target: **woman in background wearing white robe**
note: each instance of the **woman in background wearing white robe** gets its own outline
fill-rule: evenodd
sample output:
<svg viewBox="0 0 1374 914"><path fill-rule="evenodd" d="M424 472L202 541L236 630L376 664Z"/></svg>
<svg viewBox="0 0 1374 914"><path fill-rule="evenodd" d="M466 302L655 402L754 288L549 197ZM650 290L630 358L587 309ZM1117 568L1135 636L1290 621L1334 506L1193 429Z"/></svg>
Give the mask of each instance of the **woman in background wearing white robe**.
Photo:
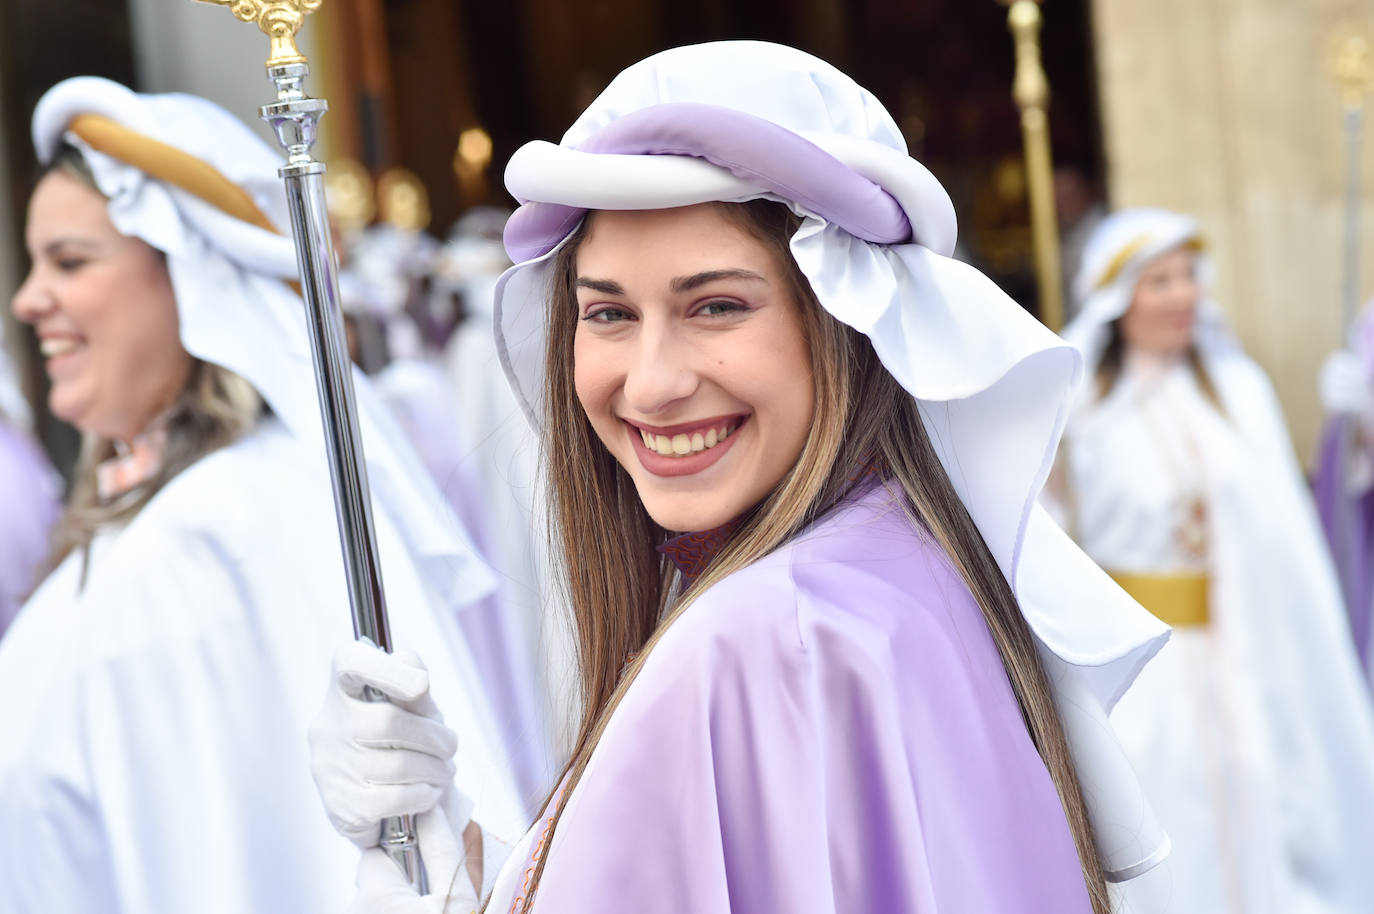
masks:
<svg viewBox="0 0 1374 914"><path fill-rule="evenodd" d="M349 898L355 849L333 832L314 799L305 737L335 644L348 636L347 599L302 303L286 282L297 271L275 155L238 121L204 100L182 95L142 96L103 79L81 78L54 86L34 111L36 152L49 169L34 190L26 238L35 266L14 300L16 316L34 326L48 358L52 410L84 432L83 457L62 524L62 556L0 646L0 911L153 914L338 911ZM395 644L437 650L444 659L432 677L416 669L415 678L447 693L446 710L464 721L456 774L466 793L508 828L523 824L523 810L455 614L490 592L493 583L361 375L354 375ZM355 841L375 843L368 810L356 809L334 824ZM378 704L379 720L397 710Z"/></svg>
<svg viewBox="0 0 1374 914"><path fill-rule="evenodd" d="M1249 914L1374 911L1374 872L1367 859L1374 842L1374 720L1360 683L1336 583L1274 394L1264 373L1245 355L1206 295L1207 267L1196 222L1174 213L1143 209L1118 213L1106 219L1089 242L1075 288L1083 310L1063 335L1083 350L1091 386L1068 427L1058 458L1056 493L1066 526L1088 554L1149 609L1174 627L1173 637L1118 705L1111 718L1175 846L1168 865L1130 887L1126 905L1167 900L1171 911Z"/></svg>

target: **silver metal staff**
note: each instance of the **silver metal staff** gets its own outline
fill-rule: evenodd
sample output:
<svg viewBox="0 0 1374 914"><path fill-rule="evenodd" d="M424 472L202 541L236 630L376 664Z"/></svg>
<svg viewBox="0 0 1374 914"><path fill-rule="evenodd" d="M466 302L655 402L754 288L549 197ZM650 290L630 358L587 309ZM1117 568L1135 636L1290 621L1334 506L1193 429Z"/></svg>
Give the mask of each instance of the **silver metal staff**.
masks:
<svg viewBox="0 0 1374 914"><path fill-rule="evenodd" d="M323 0L201 0L230 8L238 19L256 24L271 38L271 52L266 64L267 75L276 87L278 101L260 107L260 116L272 126L288 158L279 172L285 183L307 317L314 365L355 636L390 652L391 644L366 467L340 306L337 271L327 214L324 184L325 165L311 157L320 117L328 110L327 101L308 97L301 86L310 69L294 40L308 14L318 9ZM386 819L381 826L380 845L402 869L411 886L423 896L428 890L412 815ZM386 700L380 692L368 688L368 699Z"/></svg>

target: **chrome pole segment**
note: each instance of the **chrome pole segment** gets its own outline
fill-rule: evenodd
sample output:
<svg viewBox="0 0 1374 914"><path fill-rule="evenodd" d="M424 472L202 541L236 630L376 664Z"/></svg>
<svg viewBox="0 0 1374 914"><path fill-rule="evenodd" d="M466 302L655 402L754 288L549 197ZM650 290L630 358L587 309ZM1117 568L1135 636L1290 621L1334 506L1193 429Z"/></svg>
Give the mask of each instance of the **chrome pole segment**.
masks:
<svg viewBox="0 0 1374 914"><path fill-rule="evenodd" d="M288 157L279 173L284 181L307 314L307 323L355 637L388 651L392 649L362 439L338 289L338 272L327 215L324 185L325 165L312 157L319 119L328 109L325 100L308 98L300 87L309 70L304 62L268 66L268 76L278 88L278 101L261 107L261 115L273 128ZM411 886L422 896L428 891L413 815L387 819L381 824L380 845L402 870ZM368 688L364 697L375 702L387 700L381 692Z"/></svg>
<svg viewBox="0 0 1374 914"><path fill-rule="evenodd" d="M280 170L284 176L302 278L302 291L306 304L313 365L325 439L355 636L388 651L392 650L374 528L363 445L356 417L356 405L337 289L332 274L329 230L316 234L308 227L318 223L323 209L323 167L316 163L311 166L289 166Z"/></svg>

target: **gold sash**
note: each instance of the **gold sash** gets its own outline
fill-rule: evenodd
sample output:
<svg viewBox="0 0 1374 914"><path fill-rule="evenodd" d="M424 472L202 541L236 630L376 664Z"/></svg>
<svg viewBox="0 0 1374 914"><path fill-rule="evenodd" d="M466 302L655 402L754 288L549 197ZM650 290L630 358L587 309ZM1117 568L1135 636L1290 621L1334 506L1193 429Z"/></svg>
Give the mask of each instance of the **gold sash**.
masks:
<svg viewBox="0 0 1374 914"><path fill-rule="evenodd" d="M1208 622L1208 577L1204 574L1156 575L1109 571L1109 575L1129 594L1154 615L1172 627L1205 626Z"/></svg>

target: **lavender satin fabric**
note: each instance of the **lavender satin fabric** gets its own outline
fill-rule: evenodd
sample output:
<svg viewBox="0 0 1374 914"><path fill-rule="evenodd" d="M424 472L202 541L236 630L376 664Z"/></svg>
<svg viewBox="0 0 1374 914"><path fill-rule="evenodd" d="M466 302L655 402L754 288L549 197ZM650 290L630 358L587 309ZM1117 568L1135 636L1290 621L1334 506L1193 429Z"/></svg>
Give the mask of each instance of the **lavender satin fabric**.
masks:
<svg viewBox="0 0 1374 914"><path fill-rule="evenodd" d="M59 509L52 472L38 447L24 435L0 420L0 636L4 632L35 585L35 577L51 546L49 539L51 529L57 518Z"/></svg>
<svg viewBox="0 0 1374 914"><path fill-rule="evenodd" d="M1374 644L1371 640L1371 613L1374 594L1374 490L1355 497L1348 494L1347 454L1350 436L1354 434L1354 419L1338 415L1330 421L1324 433L1313 485L1314 495L1323 528L1336 566L1349 615L1352 638L1367 676L1374 671Z"/></svg>
<svg viewBox="0 0 1374 914"><path fill-rule="evenodd" d="M801 136L770 121L738 110L700 103L665 103L644 108L617 119L576 148L580 152L596 154L673 155L701 158L798 204L864 240L887 245L911 241L911 224L901 206L884 189ZM536 201L524 203L509 219L504 233L505 246L515 262L532 259L551 251L576 226L586 211L577 207Z"/></svg>
<svg viewBox="0 0 1374 914"><path fill-rule="evenodd" d="M822 521L800 539L710 589L669 630L616 711L555 833L534 909L542 914L602 914L607 911L761 914L1027 914L1085 914L1091 910L1074 845L1056 791L1030 739L981 611L941 551L918 535L885 488L878 486ZM521 891L530 847L545 827L542 817L498 879L488 910L505 913Z"/></svg>

